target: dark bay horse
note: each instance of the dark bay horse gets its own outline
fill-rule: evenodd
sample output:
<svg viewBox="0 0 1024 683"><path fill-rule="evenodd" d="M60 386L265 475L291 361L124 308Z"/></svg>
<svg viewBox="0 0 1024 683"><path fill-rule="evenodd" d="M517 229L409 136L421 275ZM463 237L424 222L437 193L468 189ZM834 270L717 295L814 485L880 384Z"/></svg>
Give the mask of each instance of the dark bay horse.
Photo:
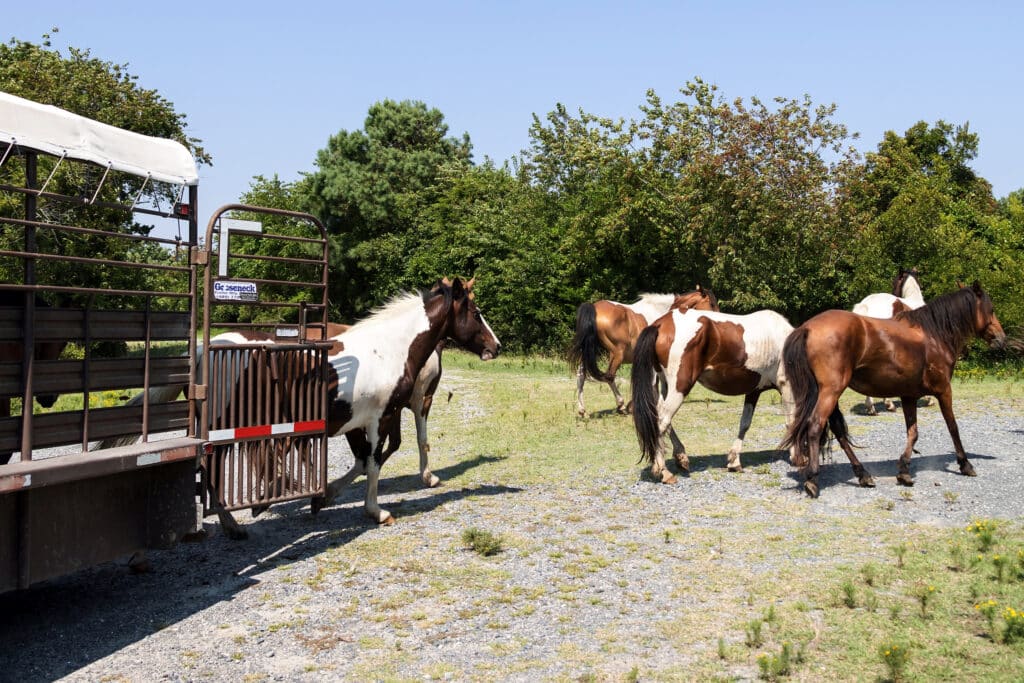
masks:
<svg viewBox="0 0 1024 683"><path fill-rule="evenodd" d="M625 415L628 410L616 384L615 376L622 363L633 363L633 353L636 340L643 329L670 310L694 309L719 311L718 302L712 290L698 285L695 290L684 294L645 294L636 302L629 305L607 300L584 303L578 308L575 332L568 355L569 365L577 374L577 414L584 418L586 414L583 398L583 388L587 377L608 384L616 400L617 412ZM608 371L601 371L597 364L598 357L604 354L609 356Z"/></svg>
<svg viewBox="0 0 1024 683"><path fill-rule="evenodd" d="M788 337L782 356L795 401L795 414L782 445L795 448L794 463L805 468L805 490L812 498L818 495L819 454L830 429L849 459L861 486L874 486L874 481L852 450L846 425L837 403L840 395L848 387L865 394L901 397L908 439L899 460L898 484L914 485L908 466L918 436L916 399L926 395L935 396L951 436L961 474L976 476L962 445L953 411L950 381L958 357L968 341L976 335L996 348L1004 346L1007 337L995 315L990 297L976 281L974 285L936 298L920 308L899 313L892 319L877 319L837 310L826 311L805 322Z"/></svg>
<svg viewBox="0 0 1024 683"><path fill-rule="evenodd" d="M662 438L667 432L673 443L673 457L684 472L689 472L689 461L683 445L672 428L672 418L697 382L712 391L726 395L745 395L744 406L737 437L728 452L727 465L729 471L742 471L740 456L743 441L761 393L769 389L779 390L788 423L792 403L787 380L781 364L783 344L793 328L785 318L774 311L764 310L747 315L734 315L696 310L672 311L657 320L642 332L637 340L632 371L633 418L643 458L652 463L651 474L665 483L675 483L675 477L665 469ZM660 392L656 386L656 381L662 384Z"/></svg>
<svg viewBox="0 0 1024 683"><path fill-rule="evenodd" d="M911 269L901 269L899 274L893 279L892 294L880 293L870 294L853 307L853 312L858 314L876 318L888 319L903 311L919 308L925 304L918 277L919 273L915 267ZM865 396L865 410L868 415L876 415L877 411L871 396ZM896 410L896 406L891 399L886 397L883 402L886 409L891 412Z"/></svg>

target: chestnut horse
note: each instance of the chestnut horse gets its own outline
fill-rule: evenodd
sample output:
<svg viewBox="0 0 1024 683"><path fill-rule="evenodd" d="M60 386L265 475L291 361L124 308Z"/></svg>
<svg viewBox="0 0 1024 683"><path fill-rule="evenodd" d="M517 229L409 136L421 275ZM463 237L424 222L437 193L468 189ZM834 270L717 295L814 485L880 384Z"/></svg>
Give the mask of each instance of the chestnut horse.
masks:
<svg viewBox="0 0 1024 683"><path fill-rule="evenodd" d="M874 486L874 480L853 453L845 421L838 406L838 398L848 386L861 393L901 397L908 439L899 460L898 484L913 486L908 464L918 436L916 399L926 395L935 395L952 439L961 474L976 476L962 445L953 411L950 379L964 345L975 335L997 348L1005 345L1006 335L995 315L990 297L976 281L974 285L936 298L923 307L899 313L892 319L876 319L838 310L824 311L797 328L786 342L782 358L795 402L795 414L782 445L795 448L794 463L805 468L805 491L814 498L818 495L819 454L830 428L849 459L861 486Z"/></svg>
<svg viewBox="0 0 1024 683"><path fill-rule="evenodd" d="M893 281L892 294L878 293L868 295L852 308L854 313L871 317L884 319L891 318L902 311L915 309L925 305L920 284L917 278L919 273L915 267L909 270L903 268ZM877 413L872 397L865 395L865 410L868 415L876 415ZM892 412L896 410L896 406L890 398L884 398L884 405L887 411Z"/></svg>
<svg viewBox="0 0 1024 683"><path fill-rule="evenodd" d="M608 384L616 400L617 412L624 415L629 411L616 385L615 375L622 363L632 363L635 342L641 331L659 317L672 309L685 310L692 308L719 311L717 300L711 289L697 285L696 290L683 294L644 294L637 302L628 305L606 300L581 304L577 312L575 333L568 355L570 366L577 374L577 412L580 417L587 416L583 400L583 388L587 377ZM597 366L598 355L609 354L609 367L604 373Z"/></svg>
<svg viewBox="0 0 1024 683"><path fill-rule="evenodd" d="M652 463L651 474L665 483L675 483L675 477L665 469L662 438L667 431L673 443L673 457L684 472L689 472L689 461L683 445L672 428L672 419L693 387L698 382L712 391L726 395L745 395L744 405L737 437L727 455L728 471L742 471L740 451L760 395L769 388L779 391L788 423L792 403L781 361L783 344L793 328L785 318L774 311L764 310L747 315L733 315L716 312L690 311L672 311L658 319L642 332L637 340L632 371L633 418L643 458ZM655 387L656 379L663 383L660 393Z"/></svg>

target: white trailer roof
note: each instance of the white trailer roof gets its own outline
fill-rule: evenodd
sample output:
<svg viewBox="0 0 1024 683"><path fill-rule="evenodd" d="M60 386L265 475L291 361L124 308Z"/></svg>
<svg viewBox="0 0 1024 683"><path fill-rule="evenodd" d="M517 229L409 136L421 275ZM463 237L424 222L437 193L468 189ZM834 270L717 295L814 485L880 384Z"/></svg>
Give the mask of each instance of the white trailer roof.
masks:
<svg viewBox="0 0 1024 683"><path fill-rule="evenodd" d="M91 162L123 172L167 183L193 185L198 184L198 174L195 161L188 149L177 141L143 135L104 124L50 105L44 105L0 91L0 143L11 143L55 155Z"/></svg>

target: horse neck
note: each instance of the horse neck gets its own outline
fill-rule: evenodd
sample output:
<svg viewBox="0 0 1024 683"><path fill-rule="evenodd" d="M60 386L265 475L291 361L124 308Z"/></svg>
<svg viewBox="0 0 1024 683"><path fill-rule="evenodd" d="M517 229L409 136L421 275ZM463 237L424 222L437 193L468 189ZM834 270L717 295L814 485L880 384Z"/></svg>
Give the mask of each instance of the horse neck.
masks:
<svg viewBox="0 0 1024 683"><path fill-rule="evenodd" d="M666 313L672 308L676 298L674 294L644 294L638 301L633 304L623 306L633 313L642 316L646 321L649 324Z"/></svg>

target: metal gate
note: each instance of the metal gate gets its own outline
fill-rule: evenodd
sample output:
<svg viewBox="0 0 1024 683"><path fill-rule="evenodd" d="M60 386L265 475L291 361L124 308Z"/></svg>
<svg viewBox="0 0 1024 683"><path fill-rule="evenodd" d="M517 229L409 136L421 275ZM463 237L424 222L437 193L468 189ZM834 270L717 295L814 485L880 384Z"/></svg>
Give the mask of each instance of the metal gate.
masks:
<svg viewBox="0 0 1024 683"><path fill-rule="evenodd" d="M277 502L324 495L327 475L327 356L332 344L325 340L327 325L328 245L324 226L310 214L236 204L217 209L207 225L205 246L197 258L205 265L200 383L192 390L201 402L199 436L205 442L201 486L204 514L217 510L259 509Z"/></svg>

